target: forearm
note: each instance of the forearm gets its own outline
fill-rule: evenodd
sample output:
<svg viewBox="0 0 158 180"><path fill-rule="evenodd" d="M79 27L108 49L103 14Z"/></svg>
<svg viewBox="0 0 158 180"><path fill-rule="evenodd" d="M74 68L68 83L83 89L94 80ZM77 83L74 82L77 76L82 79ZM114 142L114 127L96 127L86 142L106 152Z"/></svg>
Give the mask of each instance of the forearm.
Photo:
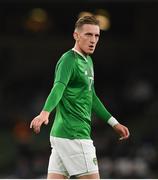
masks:
<svg viewBox="0 0 158 180"><path fill-rule="evenodd" d="M43 108L42 112L45 113L47 112L48 117L49 115L49 113L54 110L54 109L57 105L61 99L63 95L63 93L65 89L65 85L62 83L59 82L55 84L52 89L48 97L47 98L47 99Z"/></svg>
<svg viewBox="0 0 158 180"><path fill-rule="evenodd" d="M105 107L97 96L94 90L93 92L93 100L92 109L96 114L98 117L106 121L107 122L112 116Z"/></svg>
<svg viewBox="0 0 158 180"><path fill-rule="evenodd" d="M94 89L93 90L93 100L92 109L97 115L98 116L102 119L106 121L107 123L113 127L117 124L119 123L108 111L100 100L97 96Z"/></svg>

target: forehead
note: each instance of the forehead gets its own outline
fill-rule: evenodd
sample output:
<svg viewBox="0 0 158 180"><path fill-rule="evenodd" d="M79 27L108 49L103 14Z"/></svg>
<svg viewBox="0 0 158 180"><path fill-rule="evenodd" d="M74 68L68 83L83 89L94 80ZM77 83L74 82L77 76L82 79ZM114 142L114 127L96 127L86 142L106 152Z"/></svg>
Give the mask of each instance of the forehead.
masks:
<svg viewBox="0 0 158 180"><path fill-rule="evenodd" d="M100 29L98 25L88 24L84 24L80 29L81 33L88 33L99 34L100 33Z"/></svg>

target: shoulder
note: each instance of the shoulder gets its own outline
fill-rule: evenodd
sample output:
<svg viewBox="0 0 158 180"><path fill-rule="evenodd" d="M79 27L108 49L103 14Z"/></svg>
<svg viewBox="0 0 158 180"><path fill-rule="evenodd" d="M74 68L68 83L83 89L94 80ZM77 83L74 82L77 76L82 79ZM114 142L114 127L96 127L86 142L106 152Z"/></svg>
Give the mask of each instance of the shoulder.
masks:
<svg viewBox="0 0 158 180"><path fill-rule="evenodd" d="M74 64L75 63L75 59L73 50L70 50L68 51L64 53L63 53L58 62L58 64L61 63L66 64L64 63L69 64Z"/></svg>
<svg viewBox="0 0 158 180"><path fill-rule="evenodd" d="M70 50L66 52L62 54L62 55L58 61L56 65L56 68L60 67L63 68L68 68L73 69L73 68L75 64L75 57L73 51L74 50Z"/></svg>

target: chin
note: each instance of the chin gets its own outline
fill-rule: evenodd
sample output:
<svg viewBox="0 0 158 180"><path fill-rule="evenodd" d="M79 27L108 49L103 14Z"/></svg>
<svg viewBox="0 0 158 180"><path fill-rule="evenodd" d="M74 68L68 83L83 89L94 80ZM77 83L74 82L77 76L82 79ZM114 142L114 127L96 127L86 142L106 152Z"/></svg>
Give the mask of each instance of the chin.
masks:
<svg viewBox="0 0 158 180"><path fill-rule="evenodd" d="M89 54L89 55L93 54L94 51L88 51L87 54Z"/></svg>
<svg viewBox="0 0 158 180"><path fill-rule="evenodd" d="M84 53L85 55L89 55L93 54L94 51L92 51L88 50L90 51L85 51Z"/></svg>

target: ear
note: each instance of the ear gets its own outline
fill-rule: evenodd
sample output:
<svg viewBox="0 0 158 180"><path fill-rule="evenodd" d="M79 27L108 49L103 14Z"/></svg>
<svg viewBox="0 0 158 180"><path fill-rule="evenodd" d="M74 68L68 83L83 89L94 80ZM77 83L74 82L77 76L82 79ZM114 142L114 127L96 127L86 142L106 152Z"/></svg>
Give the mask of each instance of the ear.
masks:
<svg viewBox="0 0 158 180"><path fill-rule="evenodd" d="M78 34L79 33L75 32L73 34L74 39L77 41L79 39Z"/></svg>

